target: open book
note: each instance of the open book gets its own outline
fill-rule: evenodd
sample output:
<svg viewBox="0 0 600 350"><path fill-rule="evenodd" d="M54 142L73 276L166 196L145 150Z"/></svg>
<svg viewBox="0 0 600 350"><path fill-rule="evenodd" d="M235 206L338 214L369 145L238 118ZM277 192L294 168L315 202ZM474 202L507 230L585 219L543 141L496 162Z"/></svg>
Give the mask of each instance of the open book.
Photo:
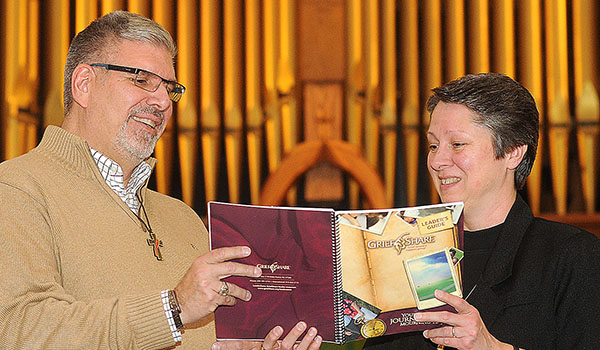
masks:
<svg viewBox="0 0 600 350"><path fill-rule="evenodd" d="M209 202L208 214L211 249L227 246L246 245L252 248L252 255L239 261L244 263L258 266L264 271L260 278L229 277L225 280L250 290L253 299L248 302L239 301L234 307L219 307L215 313L217 339L263 339L273 326L280 325L287 331L300 319L317 328L324 341L339 344L359 339L395 333L422 330L440 325L416 322L413 317L414 312L452 309L433 297L433 292L438 288L461 297L461 261L463 254L462 203L454 203L395 209L337 211L319 208L268 207Z"/></svg>

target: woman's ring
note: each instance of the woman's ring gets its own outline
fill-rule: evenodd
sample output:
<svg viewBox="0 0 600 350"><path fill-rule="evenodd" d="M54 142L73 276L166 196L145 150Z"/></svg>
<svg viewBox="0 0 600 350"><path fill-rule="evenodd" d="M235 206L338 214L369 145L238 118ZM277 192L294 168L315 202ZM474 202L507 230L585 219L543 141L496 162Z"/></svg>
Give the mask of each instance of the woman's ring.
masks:
<svg viewBox="0 0 600 350"><path fill-rule="evenodd" d="M221 288L219 289L218 294L222 296L227 296L229 293L229 287L227 283L228 282L223 281L222 284Z"/></svg>
<svg viewBox="0 0 600 350"><path fill-rule="evenodd" d="M453 338L456 337L455 334L455 328L453 325L451 329L451 334Z"/></svg>

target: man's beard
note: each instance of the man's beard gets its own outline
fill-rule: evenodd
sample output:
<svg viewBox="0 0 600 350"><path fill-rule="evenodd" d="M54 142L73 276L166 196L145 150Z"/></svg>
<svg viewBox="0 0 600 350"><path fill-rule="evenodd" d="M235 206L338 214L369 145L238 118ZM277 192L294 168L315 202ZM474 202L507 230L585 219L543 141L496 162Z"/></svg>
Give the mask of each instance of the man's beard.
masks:
<svg viewBox="0 0 600 350"><path fill-rule="evenodd" d="M153 152L157 142L165 128L163 113L151 107L140 107L132 110L130 114L121 127L116 136L115 147L122 155L137 161L141 161L149 157ZM138 115L141 113L150 113L160 117L162 122L154 134L139 129L133 136L129 136L127 132L128 123L132 120L132 115Z"/></svg>

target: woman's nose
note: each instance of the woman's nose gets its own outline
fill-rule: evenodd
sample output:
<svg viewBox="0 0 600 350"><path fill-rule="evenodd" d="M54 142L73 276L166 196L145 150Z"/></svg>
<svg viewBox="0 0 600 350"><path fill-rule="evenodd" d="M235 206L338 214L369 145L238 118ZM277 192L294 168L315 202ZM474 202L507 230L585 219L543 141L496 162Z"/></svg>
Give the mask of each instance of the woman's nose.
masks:
<svg viewBox="0 0 600 350"><path fill-rule="evenodd" d="M451 151L446 147L440 145L435 151L430 151L428 155L428 163L430 167L434 170L441 170L451 165L452 161L451 160Z"/></svg>

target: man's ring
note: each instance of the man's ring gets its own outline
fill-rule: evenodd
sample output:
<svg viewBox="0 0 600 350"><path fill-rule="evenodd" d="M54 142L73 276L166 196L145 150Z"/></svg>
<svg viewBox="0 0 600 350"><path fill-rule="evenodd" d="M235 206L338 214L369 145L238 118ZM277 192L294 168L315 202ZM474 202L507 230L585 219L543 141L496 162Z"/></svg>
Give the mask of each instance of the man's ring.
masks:
<svg viewBox="0 0 600 350"><path fill-rule="evenodd" d="M453 325L451 329L451 334L453 338L456 337L455 334L455 328Z"/></svg>
<svg viewBox="0 0 600 350"><path fill-rule="evenodd" d="M227 283L228 282L223 281L220 290L218 292L219 295L223 296L227 296L229 293L229 287Z"/></svg>

